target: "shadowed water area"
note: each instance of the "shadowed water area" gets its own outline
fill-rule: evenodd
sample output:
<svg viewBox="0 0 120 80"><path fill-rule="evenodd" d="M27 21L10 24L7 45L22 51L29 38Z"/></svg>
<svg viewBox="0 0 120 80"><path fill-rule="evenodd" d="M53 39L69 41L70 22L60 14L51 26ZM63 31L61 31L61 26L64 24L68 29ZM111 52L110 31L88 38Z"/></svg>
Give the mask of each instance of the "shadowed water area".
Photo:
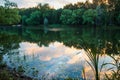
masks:
<svg viewBox="0 0 120 80"><path fill-rule="evenodd" d="M60 79L73 78L82 80L83 78L82 72L83 68L83 66L86 70L86 76L90 79L94 79L90 68L86 62L86 60L89 60L84 49L87 45L87 48L94 51L95 53L92 54L96 54L95 47L96 48L98 49L97 53L101 54L99 62L99 67L104 62L111 62L113 61L107 54L115 55L113 56L117 58L120 53L120 29L113 29L105 28L107 29L92 28L80 26L80 28L76 27L67 27L62 26L56 27L50 27L46 26L46 27L41 26L39 27L31 27L14 28L16 27L6 28L0 28L0 56L1 54L0 60L6 63L8 67L22 73L24 75L34 78L39 79L43 79L47 80L52 79ZM107 68L113 67L110 64L103 69L103 72L105 72Z"/></svg>

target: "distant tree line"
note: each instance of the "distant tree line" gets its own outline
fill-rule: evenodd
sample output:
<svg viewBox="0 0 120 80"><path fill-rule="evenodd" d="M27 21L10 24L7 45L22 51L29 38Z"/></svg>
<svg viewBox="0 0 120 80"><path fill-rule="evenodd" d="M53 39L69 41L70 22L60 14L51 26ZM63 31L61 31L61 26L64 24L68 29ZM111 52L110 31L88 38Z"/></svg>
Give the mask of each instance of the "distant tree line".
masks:
<svg viewBox="0 0 120 80"><path fill-rule="evenodd" d="M43 4L43 6L40 2L36 7L28 8L27 9L25 8L20 9L14 8L10 8L14 6L13 5L7 6L10 7L8 9L6 5L4 8L2 5L0 8L0 24L14 24L19 23L23 25L40 25L44 24L44 19L47 19L50 25L51 24L57 24L74 25L120 25L120 0L93 0L93 3L89 2L89 0L88 0L84 3L82 2L78 2L75 4L68 4L63 7L63 10L62 8L58 9L57 10L52 8L47 4ZM13 12L10 12L9 17L13 17L11 18L7 19L5 18L9 18L2 15L9 15L7 14L10 10L11 11ZM19 14L18 16L18 11L19 10ZM6 1L8 0L4 0ZM20 17L21 15L21 19ZM15 7L15 4L14 5ZM4 20L5 19L7 20Z"/></svg>

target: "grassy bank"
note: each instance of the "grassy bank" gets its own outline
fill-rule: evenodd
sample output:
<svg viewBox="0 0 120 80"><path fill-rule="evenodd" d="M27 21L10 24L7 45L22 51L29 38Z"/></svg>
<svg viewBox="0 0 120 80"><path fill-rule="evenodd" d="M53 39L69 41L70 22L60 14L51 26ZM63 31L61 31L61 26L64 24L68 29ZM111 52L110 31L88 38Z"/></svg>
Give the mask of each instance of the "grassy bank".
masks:
<svg viewBox="0 0 120 80"><path fill-rule="evenodd" d="M21 74L20 73L13 70L8 69L6 65L7 64L2 64L4 63L0 64L0 80L34 80L32 78L25 76Z"/></svg>

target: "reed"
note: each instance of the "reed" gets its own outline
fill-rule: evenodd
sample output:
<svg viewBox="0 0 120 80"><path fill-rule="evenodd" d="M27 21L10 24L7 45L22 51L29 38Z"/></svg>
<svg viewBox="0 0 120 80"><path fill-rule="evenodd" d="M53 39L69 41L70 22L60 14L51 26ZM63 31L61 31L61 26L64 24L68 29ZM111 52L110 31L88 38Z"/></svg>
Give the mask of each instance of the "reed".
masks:
<svg viewBox="0 0 120 80"><path fill-rule="evenodd" d="M112 67L108 69L107 70L107 71L111 71L111 74L109 74L105 73L105 80L119 80L120 78L120 53L117 58L113 57L115 56L109 55L113 60L114 61L110 63L106 63L102 64L102 66L111 65L112 65Z"/></svg>
<svg viewBox="0 0 120 80"><path fill-rule="evenodd" d="M89 65L93 71L94 72L95 80L100 80L100 73L102 70L104 66L108 65L112 65L114 67L107 69L107 71L111 71L112 73L113 74L109 75L107 73L103 73L105 74L105 80L119 80L120 78L120 53L116 59L114 56L108 55L109 56L113 59L113 63L105 63L103 62L101 66L98 67L99 63L99 61L101 54L100 55L99 50L97 46L93 45L92 44L92 49L91 49L89 44L88 44L83 40L82 39L83 45L82 43L81 48L83 48L86 52L86 54L89 59L90 60L86 60L86 61ZM86 80L85 72L83 69L83 72L84 76L83 76L85 80Z"/></svg>
<svg viewBox="0 0 120 80"><path fill-rule="evenodd" d="M100 56L99 58L100 54L98 53L97 46L96 48L93 44L92 47L90 44L86 44L88 43L83 40L81 40L82 42L81 48L83 48L86 52L85 53L89 59L90 60L86 60L86 61L89 65L93 71L93 72L95 76L95 80L100 80L100 71L98 66L99 60ZM84 73L85 74L85 72L83 69ZM85 77L85 75L83 76ZM93 48L90 48L91 47Z"/></svg>

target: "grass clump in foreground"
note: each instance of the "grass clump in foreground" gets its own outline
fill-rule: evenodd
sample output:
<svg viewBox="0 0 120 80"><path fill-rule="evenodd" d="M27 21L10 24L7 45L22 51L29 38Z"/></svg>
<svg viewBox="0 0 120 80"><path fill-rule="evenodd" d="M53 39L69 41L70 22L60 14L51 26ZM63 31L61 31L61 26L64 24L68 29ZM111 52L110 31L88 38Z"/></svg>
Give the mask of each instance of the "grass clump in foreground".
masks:
<svg viewBox="0 0 120 80"><path fill-rule="evenodd" d="M83 40L81 40L82 43L81 48L82 48L87 52L85 52L89 60L86 60L87 64L88 63L92 70L94 74L95 78L95 80L100 80L100 71L98 65L99 61L99 57L100 55L96 49L96 47L92 45L92 46L88 44ZM85 69L83 69L83 78L86 80ZM91 47L91 48L90 49L90 47Z"/></svg>
<svg viewBox="0 0 120 80"><path fill-rule="evenodd" d="M100 76L100 72L101 72L104 66L108 65L112 65L114 67L107 69L107 71L111 71L111 74L104 73L104 77L105 75L104 80L119 80L120 78L120 53L116 59L114 56L108 55L107 56L111 57L113 60L113 62L109 63L104 63L104 61L100 67L99 66L99 62L101 54L100 53L100 49L99 51L98 47L92 45L92 48L89 48L90 45L89 45L85 43L82 44L85 44L81 47L86 51L86 54L89 59L90 60L86 60L86 61L89 65L93 71L94 73L95 80L101 80ZM87 76L85 74L85 69L83 69L83 76L84 80L88 80L86 78Z"/></svg>
<svg viewBox="0 0 120 80"><path fill-rule="evenodd" d="M86 60L86 61L89 65L93 71L95 76L95 80L100 80L100 71L98 67L99 59L99 54L94 54L89 50L85 50L87 51L86 54L88 57L90 61ZM84 73L85 74L85 71L83 69ZM85 79L85 75L84 76Z"/></svg>
<svg viewBox="0 0 120 80"><path fill-rule="evenodd" d="M103 64L103 66L108 65L108 64L113 66L113 67L108 69L108 71L111 71L111 74L106 74L105 72L105 80L119 80L120 78L120 53L117 58L113 57L114 56L109 55L113 60L113 62L111 63L107 63ZM114 71L114 69L115 69L115 70Z"/></svg>
<svg viewBox="0 0 120 80"><path fill-rule="evenodd" d="M0 80L13 80L13 76L6 70L2 70L2 72L0 69Z"/></svg>
<svg viewBox="0 0 120 80"><path fill-rule="evenodd" d="M1 62L0 65L0 80L34 80L31 78L23 75L19 72L17 72L13 70L8 69L7 65L5 64L7 63ZM21 71L22 71L22 70L21 69Z"/></svg>

